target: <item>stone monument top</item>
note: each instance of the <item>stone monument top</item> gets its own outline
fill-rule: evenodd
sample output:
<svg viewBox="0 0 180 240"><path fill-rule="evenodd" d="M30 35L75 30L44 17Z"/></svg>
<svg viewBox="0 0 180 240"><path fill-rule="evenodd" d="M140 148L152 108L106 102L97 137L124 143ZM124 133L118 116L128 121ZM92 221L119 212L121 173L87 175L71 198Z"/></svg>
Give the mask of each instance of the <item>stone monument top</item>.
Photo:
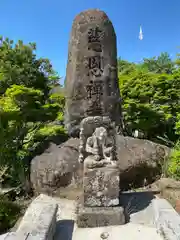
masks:
<svg viewBox="0 0 180 240"><path fill-rule="evenodd" d="M69 45L68 60L66 74L65 88L66 96L65 119L65 125L68 131L69 135L79 136L80 124L82 119L88 116L98 116L100 115L107 116L114 122L119 125L121 117L120 110L120 94L118 85L117 64L116 35L112 24L107 15L102 11L95 9L82 12L76 16L73 23Z"/></svg>

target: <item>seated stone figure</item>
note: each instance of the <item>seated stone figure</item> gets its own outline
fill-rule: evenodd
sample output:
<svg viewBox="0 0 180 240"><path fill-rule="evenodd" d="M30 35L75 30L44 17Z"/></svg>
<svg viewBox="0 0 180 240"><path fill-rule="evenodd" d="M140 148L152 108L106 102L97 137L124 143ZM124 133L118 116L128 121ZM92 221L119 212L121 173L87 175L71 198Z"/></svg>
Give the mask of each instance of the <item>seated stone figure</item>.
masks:
<svg viewBox="0 0 180 240"><path fill-rule="evenodd" d="M86 129L82 128L81 130L80 137L81 141L79 149L80 149L79 162L84 162L84 166L87 168L103 167L104 166L111 165L116 165L116 160L114 152L115 150L115 140L113 134L110 134L110 133L105 126L97 126L102 124L97 124L93 133L89 136L86 135Z"/></svg>

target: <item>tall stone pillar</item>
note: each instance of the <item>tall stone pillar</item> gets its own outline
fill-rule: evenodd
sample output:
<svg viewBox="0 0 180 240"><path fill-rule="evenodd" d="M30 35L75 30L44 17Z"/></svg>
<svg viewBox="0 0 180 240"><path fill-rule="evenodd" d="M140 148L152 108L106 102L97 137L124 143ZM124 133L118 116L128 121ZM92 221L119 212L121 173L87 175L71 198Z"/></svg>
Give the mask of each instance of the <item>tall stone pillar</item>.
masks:
<svg viewBox="0 0 180 240"><path fill-rule="evenodd" d="M65 118L65 125L70 135L77 137L79 133L81 120L87 116L96 114L97 115L102 114L107 116L119 126L121 121L120 94L118 85L117 64L116 35L112 23L104 12L96 9L94 10L88 10L77 15L73 23L69 45L68 60L66 72L65 91L66 95Z"/></svg>

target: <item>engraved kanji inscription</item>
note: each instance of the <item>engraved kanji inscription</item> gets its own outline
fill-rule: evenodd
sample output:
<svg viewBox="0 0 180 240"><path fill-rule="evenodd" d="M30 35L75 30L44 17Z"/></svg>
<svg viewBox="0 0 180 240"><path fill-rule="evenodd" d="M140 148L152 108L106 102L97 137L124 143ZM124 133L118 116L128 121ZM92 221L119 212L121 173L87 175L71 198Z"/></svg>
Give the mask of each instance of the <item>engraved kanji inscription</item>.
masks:
<svg viewBox="0 0 180 240"><path fill-rule="evenodd" d="M102 75L103 71L102 66L102 60L101 56L93 56L88 58L88 62L89 74L87 75L91 75L97 77L103 76Z"/></svg>
<svg viewBox="0 0 180 240"><path fill-rule="evenodd" d="M91 83L86 86L86 90L88 95L87 94L87 99L91 99L92 97L93 88L93 84Z"/></svg>
<svg viewBox="0 0 180 240"><path fill-rule="evenodd" d="M101 97L103 94L103 82L101 81L94 81L96 82L90 81L90 85L89 83L86 87L87 95L87 99L90 100L89 106L86 113L89 115L98 115L103 113L101 99L102 101Z"/></svg>
<svg viewBox="0 0 180 240"><path fill-rule="evenodd" d="M97 82L90 81L90 85L89 83L86 87L86 89L88 96L87 94L87 99L91 99L93 97L91 96L96 96L96 100L100 100L101 95L103 95L103 85L102 81L95 81Z"/></svg>
<svg viewBox="0 0 180 240"><path fill-rule="evenodd" d="M103 32L97 27L95 28L93 28L89 29L88 34L88 47L89 51L90 49L95 51L98 52L102 52L102 48L101 43L100 44L103 34Z"/></svg>
<svg viewBox="0 0 180 240"><path fill-rule="evenodd" d="M101 102L96 100L92 100L94 101L91 101L91 103L89 107L86 112L86 114L90 116L91 115L102 115L103 113Z"/></svg>
<svg viewBox="0 0 180 240"><path fill-rule="evenodd" d="M96 100L100 100L100 99L103 94L103 87L102 82L95 82L93 88L93 94L96 95Z"/></svg>
<svg viewBox="0 0 180 240"><path fill-rule="evenodd" d="M95 43L100 42L100 41L102 37L102 31L97 27L95 28L93 28L89 29L88 34L88 43Z"/></svg>

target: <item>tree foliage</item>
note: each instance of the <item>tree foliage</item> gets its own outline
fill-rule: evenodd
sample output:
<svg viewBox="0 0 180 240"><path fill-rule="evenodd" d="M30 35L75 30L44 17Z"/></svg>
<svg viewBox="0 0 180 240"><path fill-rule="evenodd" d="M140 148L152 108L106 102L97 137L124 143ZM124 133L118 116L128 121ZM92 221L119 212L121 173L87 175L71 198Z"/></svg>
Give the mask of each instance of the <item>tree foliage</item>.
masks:
<svg viewBox="0 0 180 240"><path fill-rule="evenodd" d="M156 73L163 73L172 74L175 66L175 64L171 59L168 53L166 52L164 52L159 55L161 56L150 58L144 58L143 66L147 67L148 71Z"/></svg>
<svg viewBox="0 0 180 240"><path fill-rule="evenodd" d="M173 74L161 73L155 73L148 70L144 67L146 65L146 61L136 66L127 74L125 70L119 72L119 84L121 91L123 101L124 119L127 129L130 134L136 129L141 130L148 139L152 140L160 138L164 138L171 141L175 142L178 138L178 125L180 109L180 70L173 71Z"/></svg>
<svg viewBox="0 0 180 240"><path fill-rule="evenodd" d="M1 234L13 227L15 223L16 223L18 219L21 215L21 206L16 203L15 203L11 201L6 197L0 195L0 234Z"/></svg>
<svg viewBox="0 0 180 240"><path fill-rule="evenodd" d="M173 155L171 157L169 167L169 172L177 178L179 175L179 160L180 148L178 148L176 143L180 137L180 63L178 54L176 61L172 61L167 53L162 53L160 56L148 59L144 59L141 63L137 64L128 62L121 59L118 60L119 74L119 83L123 105L123 112L126 134L133 136L132 135L135 130L139 130L147 139L161 143L172 147L172 146L176 145Z"/></svg>
<svg viewBox="0 0 180 240"><path fill-rule="evenodd" d="M51 90L58 85L59 77L53 69L48 59L37 58L35 53L36 49L36 45L32 43L25 46L21 40L16 44L8 39L1 39L0 56L0 165L8 166L9 173L8 176L8 183L16 185L23 181L22 177L25 177L26 166L28 169L27 162L24 160L32 156L34 152L42 142L58 134L62 137L62 141L67 137L63 126L63 112L65 100L63 94L51 94ZM58 121L58 125L52 123Z"/></svg>
<svg viewBox="0 0 180 240"><path fill-rule="evenodd" d="M178 180L180 180L180 141L178 141L175 146L174 149L173 149L169 160L167 172L168 176L175 178Z"/></svg>

